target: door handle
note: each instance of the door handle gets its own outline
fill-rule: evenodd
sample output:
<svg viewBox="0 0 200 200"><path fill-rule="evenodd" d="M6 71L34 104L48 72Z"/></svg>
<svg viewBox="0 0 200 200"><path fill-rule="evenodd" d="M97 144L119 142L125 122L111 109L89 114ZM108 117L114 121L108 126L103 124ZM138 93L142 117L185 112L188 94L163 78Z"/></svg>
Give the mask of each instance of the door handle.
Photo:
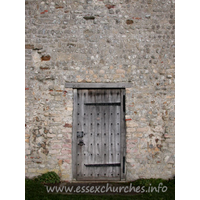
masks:
<svg viewBox="0 0 200 200"><path fill-rule="evenodd" d="M78 144L78 145L82 146L86 144L82 141L84 140L80 140Z"/></svg>

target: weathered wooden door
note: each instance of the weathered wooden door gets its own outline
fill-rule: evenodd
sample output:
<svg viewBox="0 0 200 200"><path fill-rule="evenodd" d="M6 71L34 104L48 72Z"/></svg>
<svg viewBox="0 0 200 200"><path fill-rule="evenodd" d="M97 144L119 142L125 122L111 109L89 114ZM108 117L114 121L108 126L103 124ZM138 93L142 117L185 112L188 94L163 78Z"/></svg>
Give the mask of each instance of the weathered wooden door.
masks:
<svg viewBox="0 0 200 200"><path fill-rule="evenodd" d="M120 180L124 179L125 167L125 122L124 124L125 102L124 89L78 89L76 91L74 105L74 134L74 150L73 159L77 159L74 163L76 170L74 170L74 175L77 180Z"/></svg>

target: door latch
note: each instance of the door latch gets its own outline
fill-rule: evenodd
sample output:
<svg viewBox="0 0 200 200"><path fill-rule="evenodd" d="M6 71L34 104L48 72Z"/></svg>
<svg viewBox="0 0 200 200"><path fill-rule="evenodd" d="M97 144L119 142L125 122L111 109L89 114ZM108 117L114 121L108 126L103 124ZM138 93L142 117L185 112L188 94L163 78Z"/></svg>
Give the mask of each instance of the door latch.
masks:
<svg viewBox="0 0 200 200"><path fill-rule="evenodd" d="M86 144L82 141L84 140L80 140L78 144L78 145L82 146Z"/></svg>

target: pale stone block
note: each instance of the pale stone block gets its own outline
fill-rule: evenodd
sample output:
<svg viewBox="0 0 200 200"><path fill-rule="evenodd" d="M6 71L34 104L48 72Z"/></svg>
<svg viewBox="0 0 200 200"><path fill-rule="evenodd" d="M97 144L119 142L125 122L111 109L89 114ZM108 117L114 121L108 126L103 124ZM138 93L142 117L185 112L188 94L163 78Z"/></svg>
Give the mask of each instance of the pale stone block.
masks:
<svg viewBox="0 0 200 200"><path fill-rule="evenodd" d="M29 172L33 173L37 172L37 169L35 168L29 168L28 171Z"/></svg>

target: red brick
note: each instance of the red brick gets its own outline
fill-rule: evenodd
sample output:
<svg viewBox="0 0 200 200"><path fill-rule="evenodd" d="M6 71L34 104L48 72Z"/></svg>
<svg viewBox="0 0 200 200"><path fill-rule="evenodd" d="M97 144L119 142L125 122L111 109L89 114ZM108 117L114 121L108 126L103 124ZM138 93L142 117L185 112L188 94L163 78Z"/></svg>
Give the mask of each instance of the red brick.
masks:
<svg viewBox="0 0 200 200"><path fill-rule="evenodd" d="M71 162L71 160L70 159L67 159L63 161L67 163L70 164Z"/></svg>
<svg viewBox="0 0 200 200"><path fill-rule="evenodd" d="M71 154L71 150L63 150L62 149L61 154Z"/></svg>
<svg viewBox="0 0 200 200"><path fill-rule="evenodd" d="M33 49L34 47L34 45L28 44L26 44L25 47L25 49Z"/></svg>
<svg viewBox="0 0 200 200"><path fill-rule="evenodd" d="M51 68L49 67L44 66L46 67L44 67L40 66L40 69L43 70L49 70Z"/></svg>
<svg viewBox="0 0 200 200"><path fill-rule="evenodd" d="M104 5L109 9L114 8L116 6L114 5Z"/></svg>
<svg viewBox="0 0 200 200"><path fill-rule="evenodd" d="M53 144L52 149L61 149L61 145L56 145L58 144L54 145Z"/></svg>
<svg viewBox="0 0 200 200"><path fill-rule="evenodd" d="M72 127L72 124L65 123L64 127Z"/></svg>
<svg viewBox="0 0 200 200"><path fill-rule="evenodd" d="M65 140L67 143L71 143L71 139L67 139Z"/></svg>
<svg viewBox="0 0 200 200"><path fill-rule="evenodd" d="M44 55L41 57L41 61L49 61L51 59L50 55Z"/></svg>
<svg viewBox="0 0 200 200"><path fill-rule="evenodd" d="M59 165L63 164L63 160L59 160L58 163Z"/></svg>
<svg viewBox="0 0 200 200"><path fill-rule="evenodd" d="M126 20L126 24L131 25L129 24L133 24L133 20Z"/></svg>
<svg viewBox="0 0 200 200"><path fill-rule="evenodd" d="M68 148L66 149L71 149L71 144L70 143L68 144L64 144L62 147L63 149Z"/></svg>

